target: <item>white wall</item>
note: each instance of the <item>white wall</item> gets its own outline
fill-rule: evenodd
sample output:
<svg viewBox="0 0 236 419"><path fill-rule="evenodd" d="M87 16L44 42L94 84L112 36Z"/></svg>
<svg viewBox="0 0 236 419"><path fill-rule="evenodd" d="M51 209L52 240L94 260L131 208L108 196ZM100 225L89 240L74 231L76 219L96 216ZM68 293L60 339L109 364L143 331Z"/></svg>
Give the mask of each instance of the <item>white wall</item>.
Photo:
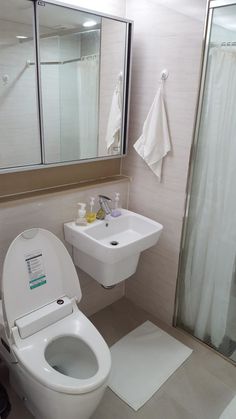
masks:
<svg viewBox="0 0 236 419"><path fill-rule="evenodd" d="M58 0L58 3L65 3L84 8L105 13L110 14L116 15L121 17L125 17L126 7L126 0L72 0Z"/></svg>
<svg viewBox="0 0 236 419"><path fill-rule="evenodd" d="M26 60L35 61L34 52L34 46L32 41L21 43L16 39L17 35L25 34L32 36L32 26L8 21L0 20L0 40L1 44L0 55L0 128L1 132L0 143L0 167L4 167L22 165L31 163L34 164L41 162L41 157L39 137L39 131L36 102L37 98L36 93L36 81L35 66L26 67ZM8 75L9 79L8 83L4 84L1 76Z"/></svg>
<svg viewBox="0 0 236 419"><path fill-rule="evenodd" d="M133 180L130 189L130 195L129 208L152 218L163 224L164 230L158 245L142 254L138 269L133 278L127 281L126 294L132 300L164 321L171 324L173 315L182 223L184 212L185 195L190 149L193 133L194 119L200 71L200 64L206 1L198 0L192 0L188 2L180 0L170 0L166 2L161 0L127 0L127 14L134 22L133 64L131 90L131 105L129 147L128 157L124 159L122 173L131 176ZM165 160L163 171L163 180L160 184L157 179L133 148L133 144L141 134L142 126L160 82L160 73L163 68L168 68L170 75L165 84L166 98L172 142L172 151Z"/></svg>

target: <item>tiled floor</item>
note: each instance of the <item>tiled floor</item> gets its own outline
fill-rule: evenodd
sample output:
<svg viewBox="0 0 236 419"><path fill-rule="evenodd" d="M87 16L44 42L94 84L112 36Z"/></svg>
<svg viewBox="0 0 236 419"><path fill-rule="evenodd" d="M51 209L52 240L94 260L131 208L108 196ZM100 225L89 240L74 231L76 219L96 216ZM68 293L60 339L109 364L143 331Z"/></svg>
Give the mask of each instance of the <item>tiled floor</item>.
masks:
<svg viewBox="0 0 236 419"><path fill-rule="evenodd" d="M194 350L193 354L188 359L170 378L162 387L139 411L135 412L121 400L108 388L100 405L91 419L211 419L219 419L222 413L231 400L236 394L236 368L206 347L179 330L164 325L147 313L136 306L128 300L124 298L92 316L91 320L110 346L123 336L147 320L151 321ZM26 411L21 401L10 390L10 395L13 406L12 412L8 419L32 419L31 415Z"/></svg>

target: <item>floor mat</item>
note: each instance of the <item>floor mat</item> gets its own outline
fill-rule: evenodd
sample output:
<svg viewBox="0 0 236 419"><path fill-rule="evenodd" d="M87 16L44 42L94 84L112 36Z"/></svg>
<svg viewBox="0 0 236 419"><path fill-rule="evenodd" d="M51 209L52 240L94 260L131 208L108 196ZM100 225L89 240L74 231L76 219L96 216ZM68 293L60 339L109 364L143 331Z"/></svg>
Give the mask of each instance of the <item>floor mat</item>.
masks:
<svg viewBox="0 0 236 419"><path fill-rule="evenodd" d="M192 350L159 328L149 321L147 321L121 339L111 347L112 365L111 375L108 384L112 391L136 411L146 403L152 396L163 384L191 354Z"/></svg>
<svg viewBox="0 0 236 419"><path fill-rule="evenodd" d="M235 419L236 417L236 395L231 401L222 414L219 419Z"/></svg>

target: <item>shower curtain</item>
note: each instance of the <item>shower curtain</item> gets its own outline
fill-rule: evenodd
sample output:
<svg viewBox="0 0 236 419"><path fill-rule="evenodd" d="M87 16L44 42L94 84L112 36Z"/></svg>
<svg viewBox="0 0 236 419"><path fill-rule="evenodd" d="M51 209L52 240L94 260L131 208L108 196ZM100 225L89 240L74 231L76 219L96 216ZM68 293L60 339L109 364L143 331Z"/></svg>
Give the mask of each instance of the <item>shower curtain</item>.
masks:
<svg viewBox="0 0 236 419"><path fill-rule="evenodd" d="M181 312L182 322L200 339L210 341L218 349L226 333L231 288L235 275L236 247L236 49L232 47L217 47L210 50L205 96L202 112L198 148L194 172L185 244L184 267L182 273L184 285L182 295L183 302Z"/></svg>
<svg viewBox="0 0 236 419"><path fill-rule="evenodd" d="M93 55L91 56L83 57L78 63L78 86L79 116L78 120L80 157L82 159L91 158L97 156L98 140L97 136L98 130L98 101L99 79L99 59L97 55Z"/></svg>

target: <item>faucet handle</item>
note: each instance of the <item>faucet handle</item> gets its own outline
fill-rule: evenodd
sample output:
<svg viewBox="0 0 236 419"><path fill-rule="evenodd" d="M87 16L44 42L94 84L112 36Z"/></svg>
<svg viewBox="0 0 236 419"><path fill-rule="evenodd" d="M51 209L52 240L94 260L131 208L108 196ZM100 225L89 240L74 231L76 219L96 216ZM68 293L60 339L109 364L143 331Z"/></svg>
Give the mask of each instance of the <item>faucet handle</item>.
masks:
<svg viewBox="0 0 236 419"><path fill-rule="evenodd" d="M99 195L99 203L101 208L105 213L105 215L111 214L112 211L108 203L112 201L109 197L103 195Z"/></svg>
<svg viewBox="0 0 236 419"><path fill-rule="evenodd" d="M104 199L108 201L112 201L112 199L104 195L99 195L101 194L98 195L99 199Z"/></svg>

